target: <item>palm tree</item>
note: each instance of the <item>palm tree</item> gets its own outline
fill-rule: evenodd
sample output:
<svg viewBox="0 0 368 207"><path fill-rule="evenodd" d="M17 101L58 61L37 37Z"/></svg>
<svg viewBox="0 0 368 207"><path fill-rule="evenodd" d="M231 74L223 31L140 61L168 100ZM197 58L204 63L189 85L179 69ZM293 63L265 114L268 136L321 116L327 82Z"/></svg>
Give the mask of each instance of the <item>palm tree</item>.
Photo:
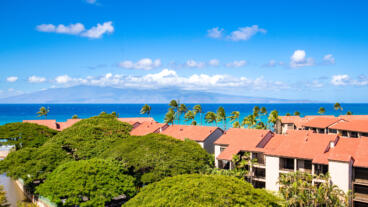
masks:
<svg viewBox="0 0 368 207"><path fill-rule="evenodd" d="M319 114L324 114L326 112L324 107L320 107L318 111Z"/></svg>
<svg viewBox="0 0 368 207"><path fill-rule="evenodd" d="M300 116L300 112L299 111L295 111L294 114L296 116Z"/></svg>
<svg viewBox="0 0 368 207"><path fill-rule="evenodd" d="M147 104L146 104L141 108L140 113L141 114L147 114L148 118L150 116L151 108L152 107Z"/></svg>
<svg viewBox="0 0 368 207"><path fill-rule="evenodd" d="M49 108L46 109L43 105L37 113L39 118L40 117L44 116L45 118L46 120L47 118L47 116L50 110L49 109Z"/></svg>
<svg viewBox="0 0 368 207"><path fill-rule="evenodd" d="M119 114L116 112L114 111L110 114L117 118L119 118Z"/></svg>
<svg viewBox="0 0 368 207"><path fill-rule="evenodd" d="M175 115L175 113L173 109L171 108L170 107L167 113L166 113L164 118L164 122L170 124L170 122L173 126L174 125Z"/></svg>
<svg viewBox="0 0 368 207"><path fill-rule="evenodd" d="M278 112L277 110L272 110L274 111L271 111L270 115L269 113L268 122L271 124L273 124L273 127L276 123L278 119L279 121Z"/></svg>
<svg viewBox="0 0 368 207"><path fill-rule="evenodd" d="M224 130L226 130L226 119L227 119L225 110L221 105L217 110L217 121L223 121Z"/></svg>
<svg viewBox="0 0 368 207"><path fill-rule="evenodd" d="M260 110L259 106L255 106L253 109L253 114L255 117L256 119L259 115Z"/></svg>
<svg viewBox="0 0 368 207"><path fill-rule="evenodd" d="M195 125L193 126L197 125L197 123L194 119L191 123L191 125Z"/></svg>
<svg viewBox="0 0 368 207"><path fill-rule="evenodd" d="M240 122L239 121L240 113L239 111L234 111L230 114L232 115L229 117L231 122L236 121Z"/></svg>
<svg viewBox="0 0 368 207"><path fill-rule="evenodd" d="M200 123L202 126L202 112L203 114L201 105L196 105L193 107L194 115L195 117L199 112L200 116Z"/></svg>
<svg viewBox="0 0 368 207"><path fill-rule="evenodd" d="M176 110L176 113L174 114L176 118L176 114L177 115L179 109L179 105L177 101L175 100L171 100L169 104L170 107L171 105L171 108ZM179 118L177 119L178 121L179 123Z"/></svg>
<svg viewBox="0 0 368 207"><path fill-rule="evenodd" d="M257 129L267 129L267 126L261 121L257 123L255 127Z"/></svg>
<svg viewBox="0 0 368 207"><path fill-rule="evenodd" d="M79 118L78 115L76 115L76 114L72 116L72 119L78 119Z"/></svg>
<svg viewBox="0 0 368 207"><path fill-rule="evenodd" d="M261 107L260 111L262 115L266 115L267 113L267 109L265 107Z"/></svg>
<svg viewBox="0 0 368 207"><path fill-rule="evenodd" d="M240 124L239 121L235 121L235 123L234 121L232 125L233 127L234 128L240 128Z"/></svg>
<svg viewBox="0 0 368 207"><path fill-rule="evenodd" d="M250 114L252 115L249 115L243 119L241 125L244 126L246 125L248 129L249 128L253 128L257 123L256 116L255 118L254 114Z"/></svg>
<svg viewBox="0 0 368 207"><path fill-rule="evenodd" d="M185 121L189 121L194 119L195 116L194 115L193 111L190 110L186 112L184 116L185 120Z"/></svg>
<svg viewBox="0 0 368 207"><path fill-rule="evenodd" d="M217 116L214 112L210 111L206 113L204 118L206 123L211 123L215 122L217 127Z"/></svg>
<svg viewBox="0 0 368 207"><path fill-rule="evenodd" d="M180 124L180 120L181 114L185 114L188 110L185 104L180 104L178 110L178 121Z"/></svg>
<svg viewBox="0 0 368 207"><path fill-rule="evenodd" d="M284 114L287 116L291 116L291 114L289 113Z"/></svg>
<svg viewBox="0 0 368 207"><path fill-rule="evenodd" d="M351 111L347 111L346 115L352 115L353 113Z"/></svg>
<svg viewBox="0 0 368 207"><path fill-rule="evenodd" d="M340 104L340 102L339 104L338 102L334 104L334 110L337 110L335 111L340 110L342 113L343 109Z"/></svg>

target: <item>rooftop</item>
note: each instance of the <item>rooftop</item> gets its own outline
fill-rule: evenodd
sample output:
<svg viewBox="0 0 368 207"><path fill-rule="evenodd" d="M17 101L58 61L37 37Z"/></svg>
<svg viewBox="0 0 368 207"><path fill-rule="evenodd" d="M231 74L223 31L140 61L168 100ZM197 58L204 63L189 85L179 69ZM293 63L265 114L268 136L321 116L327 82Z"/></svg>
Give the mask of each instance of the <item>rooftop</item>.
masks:
<svg viewBox="0 0 368 207"><path fill-rule="evenodd" d="M131 130L130 134L136 136L141 136L156 132L158 130L160 130L160 128L163 128L168 125L167 124L159 123L155 121L146 121L141 123L138 126Z"/></svg>
<svg viewBox="0 0 368 207"><path fill-rule="evenodd" d="M186 139L187 138L191 140L202 142L206 140L213 132L218 129L222 131L219 127L205 126L184 125L173 125L169 126L164 130L160 133L182 140Z"/></svg>
<svg viewBox="0 0 368 207"><path fill-rule="evenodd" d="M330 126L329 128L333 129L350 131L354 131L359 132L368 133L368 120L367 120L351 119L353 120L347 121L339 122Z"/></svg>
<svg viewBox="0 0 368 207"><path fill-rule="evenodd" d="M303 126L307 127L320 128L326 128L339 121L343 119L337 118L339 117L335 117L331 116L333 117L316 117L312 118L308 121L303 124Z"/></svg>

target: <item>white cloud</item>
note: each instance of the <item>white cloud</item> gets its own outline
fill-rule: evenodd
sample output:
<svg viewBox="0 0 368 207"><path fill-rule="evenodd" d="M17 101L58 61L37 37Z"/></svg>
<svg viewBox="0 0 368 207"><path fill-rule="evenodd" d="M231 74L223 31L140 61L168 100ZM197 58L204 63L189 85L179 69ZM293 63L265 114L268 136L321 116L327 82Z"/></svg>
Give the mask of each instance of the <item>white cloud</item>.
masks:
<svg viewBox="0 0 368 207"><path fill-rule="evenodd" d="M226 67L234 67L236 68L245 66L247 63L247 61L243 60L236 60L232 62L226 64Z"/></svg>
<svg viewBox="0 0 368 207"><path fill-rule="evenodd" d="M36 26L36 30L42 32L51 32L55 33L64 34L77 35L90 38L93 39L100 38L106 33L112 33L114 30L114 28L111 21L109 21L102 24L97 24L97 26L95 26L87 30L83 24L79 23L67 25L60 24L56 26L57 25L49 24L43 24Z"/></svg>
<svg viewBox="0 0 368 207"><path fill-rule="evenodd" d="M119 66L123 68L130 69L135 69L150 70L161 66L161 61L162 60L158 59L153 60L149 58L144 58L134 63L133 61L127 60L120 63Z"/></svg>
<svg viewBox="0 0 368 207"><path fill-rule="evenodd" d="M41 83L46 81L46 78L33 75L34 76L30 76L28 79L28 82L33 83Z"/></svg>
<svg viewBox="0 0 368 207"><path fill-rule="evenodd" d="M323 62L326 64L335 64L335 59L332 54L328 54L323 57Z"/></svg>
<svg viewBox="0 0 368 207"><path fill-rule="evenodd" d="M88 37L91 38L101 38L103 34L108 33L112 33L114 31L114 27L112 26L112 22L110 21L108 22L106 22L101 25L102 24L97 24L97 26L93 27L82 34L82 36Z"/></svg>
<svg viewBox="0 0 368 207"><path fill-rule="evenodd" d="M210 29L206 32L208 32L208 35L209 37L217 39L222 37L222 32L223 34L224 29L217 27Z"/></svg>
<svg viewBox="0 0 368 207"><path fill-rule="evenodd" d="M16 82L18 79L18 77L14 76L9 76L11 77L7 77L6 80L8 82Z"/></svg>
<svg viewBox="0 0 368 207"><path fill-rule="evenodd" d="M164 69L157 73L150 73L142 76L126 75L122 75L109 73L99 77L73 78L71 77L69 81L64 84L65 86L80 85L113 86L111 87L126 88L159 88L176 87L189 90L215 90L227 88L229 89L234 88L238 88L242 89L245 88L257 90L265 89L272 90L277 90L289 87L285 84L278 81L266 81L262 76L253 80L246 77L237 77L221 74L207 75L209 74L193 74L189 76L181 76L176 73L176 71L168 69Z"/></svg>
<svg viewBox="0 0 368 207"><path fill-rule="evenodd" d="M256 25L252 25L254 26L238 28L238 30L231 32L231 34L227 36L227 38L233 41L247 40L258 33L263 33L264 35L267 31L264 29L258 27L260 26Z"/></svg>
<svg viewBox="0 0 368 207"><path fill-rule="evenodd" d="M65 84L71 81L73 79L67 75L61 75L63 76L59 76L55 78L55 81L59 84Z"/></svg>
<svg viewBox="0 0 368 207"><path fill-rule="evenodd" d="M291 59L290 63L290 67L295 68L299 67L310 66L314 65L314 60L311 58L307 58L306 56L306 52L303 50L295 50L293 54L290 58Z"/></svg>
<svg viewBox="0 0 368 207"><path fill-rule="evenodd" d="M273 67L280 66L284 65L284 62L280 61L279 62L275 60L270 60L270 61L262 66L267 67Z"/></svg>
<svg viewBox="0 0 368 207"><path fill-rule="evenodd" d="M345 86L349 85L356 86L367 86L368 84L368 77L367 77L363 75L358 76L358 78L354 79L349 76L350 75L344 74L339 74L341 75L336 75L332 76L331 80L331 84L337 86Z"/></svg>
<svg viewBox="0 0 368 207"><path fill-rule="evenodd" d="M192 60L188 60L185 65L188 67L193 68L202 68L206 65L205 64L204 62L200 62L190 59Z"/></svg>
<svg viewBox="0 0 368 207"><path fill-rule="evenodd" d="M220 62L218 59L212 59L207 63L211 66L216 66L214 67L219 66Z"/></svg>

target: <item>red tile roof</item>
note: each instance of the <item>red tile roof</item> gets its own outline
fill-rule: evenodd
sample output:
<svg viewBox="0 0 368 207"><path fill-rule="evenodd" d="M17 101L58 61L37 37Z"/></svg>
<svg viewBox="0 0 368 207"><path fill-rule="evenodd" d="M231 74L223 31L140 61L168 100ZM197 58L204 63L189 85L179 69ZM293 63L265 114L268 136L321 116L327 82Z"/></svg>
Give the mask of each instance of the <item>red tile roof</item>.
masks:
<svg viewBox="0 0 368 207"><path fill-rule="evenodd" d="M302 125L305 127L322 128L326 128L339 121L341 120L343 120L337 117L317 117L310 119L310 120Z"/></svg>
<svg viewBox="0 0 368 207"><path fill-rule="evenodd" d="M268 130L247 129L237 128L231 128L223 134L216 142L215 140L215 145L225 145L229 146L216 158L219 159L228 160L232 160L233 155L237 154L240 150L241 151L262 152L264 150L263 146L259 148L259 145L264 139L267 135L272 137L272 133Z"/></svg>
<svg viewBox="0 0 368 207"><path fill-rule="evenodd" d="M45 126L55 130L59 130L58 126L57 128L57 124L56 120L23 120L24 123L32 123Z"/></svg>
<svg viewBox="0 0 368 207"><path fill-rule="evenodd" d="M347 121L339 122L330 126L329 128L338 130L342 130L358 132L368 133L368 120L362 120L354 119L350 121Z"/></svg>
<svg viewBox="0 0 368 207"><path fill-rule="evenodd" d="M368 115L340 115L339 118L343 118L342 119L350 121L351 120L368 120Z"/></svg>
<svg viewBox="0 0 368 207"><path fill-rule="evenodd" d="M136 127L131 130L130 134L136 136L141 136L146 135L152 133L154 133L160 130L160 128L164 128L168 125L166 124L164 124L153 121L145 121L147 122L143 122Z"/></svg>
<svg viewBox="0 0 368 207"><path fill-rule="evenodd" d="M368 168L368 137L363 137L365 138L340 138L340 139L334 148L332 148L328 154L328 159L330 160L334 160L347 162L353 159L354 163L353 162L353 166L358 167L363 167Z"/></svg>
<svg viewBox="0 0 368 207"><path fill-rule="evenodd" d="M141 123L144 122L154 122L155 120L151 117L133 117L129 118L118 118L119 121L125 122L131 124L131 125L137 122Z"/></svg>
<svg viewBox="0 0 368 207"><path fill-rule="evenodd" d="M171 125L161 132L161 134L164 134L178 139L183 140L187 138L191 140L202 142L204 141L213 133L218 129L222 131L219 127L204 126L184 125Z"/></svg>
<svg viewBox="0 0 368 207"><path fill-rule="evenodd" d="M319 118L335 118L334 116L330 115L314 115L312 116L307 116L303 117L297 116L279 116L279 118L283 124L293 124L298 128L302 128L304 124L312 120L312 119Z"/></svg>
<svg viewBox="0 0 368 207"><path fill-rule="evenodd" d="M287 157L305 159L313 160L324 154L328 148L331 141L335 142L338 138L337 135L313 133L309 131L303 131L298 132L290 133L283 135L277 134L271 139L270 144L275 146L272 148L266 145L266 150L265 154L282 157Z"/></svg>
<svg viewBox="0 0 368 207"><path fill-rule="evenodd" d="M61 131L65 129L70 127L76 123L82 120L83 119L69 119L65 122L58 122L60 129L58 130L62 130Z"/></svg>

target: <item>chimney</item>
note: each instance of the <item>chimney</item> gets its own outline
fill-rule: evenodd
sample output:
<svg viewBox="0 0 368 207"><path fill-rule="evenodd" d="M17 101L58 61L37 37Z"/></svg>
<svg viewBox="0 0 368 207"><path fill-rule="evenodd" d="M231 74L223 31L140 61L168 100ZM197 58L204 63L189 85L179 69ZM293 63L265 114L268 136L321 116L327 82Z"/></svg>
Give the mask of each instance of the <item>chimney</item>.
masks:
<svg viewBox="0 0 368 207"><path fill-rule="evenodd" d="M335 142L334 141L330 141L330 148L334 148L335 146Z"/></svg>
<svg viewBox="0 0 368 207"><path fill-rule="evenodd" d="M162 127L160 127L159 130L159 132L162 132Z"/></svg>

